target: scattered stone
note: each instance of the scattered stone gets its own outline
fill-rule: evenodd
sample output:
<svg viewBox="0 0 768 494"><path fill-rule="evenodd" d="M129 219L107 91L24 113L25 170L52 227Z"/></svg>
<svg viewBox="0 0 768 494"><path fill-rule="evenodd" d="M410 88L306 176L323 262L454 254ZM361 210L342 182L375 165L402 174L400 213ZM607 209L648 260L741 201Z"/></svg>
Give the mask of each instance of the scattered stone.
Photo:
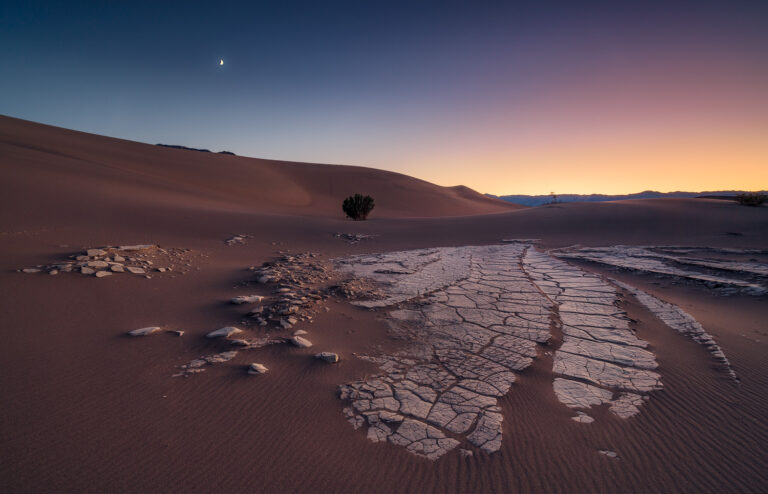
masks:
<svg viewBox="0 0 768 494"><path fill-rule="evenodd" d="M268 368L262 364L257 363L253 363L248 366L248 374L253 375L260 375L266 373L268 370Z"/></svg>
<svg viewBox="0 0 768 494"><path fill-rule="evenodd" d="M162 327L146 327L130 331L128 334L131 336L147 336L161 331Z"/></svg>
<svg viewBox="0 0 768 494"><path fill-rule="evenodd" d="M135 274L145 274L146 270L143 268L129 266L124 269L127 269L130 273Z"/></svg>
<svg viewBox="0 0 768 494"><path fill-rule="evenodd" d="M242 333L242 330L236 327L228 326L229 327L224 327L217 330L211 332L206 335L207 338L227 338L232 335Z"/></svg>
<svg viewBox="0 0 768 494"><path fill-rule="evenodd" d="M594 418L593 418L585 413L580 411L576 411L577 415L575 417L571 417L572 419L573 420L577 422L586 424L594 422Z"/></svg>
<svg viewBox="0 0 768 494"><path fill-rule="evenodd" d="M290 342L294 345L301 348L308 348L313 346L313 344L308 340L300 336L292 336L294 337L290 338Z"/></svg>
<svg viewBox="0 0 768 494"><path fill-rule="evenodd" d="M124 272L124 266L121 264L114 264L110 266L110 270L113 272L118 272L120 273Z"/></svg>
<svg viewBox="0 0 768 494"><path fill-rule="evenodd" d="M618 455L616 452L608 450L599 450L598 453L612 459L618 459Z"/></svg>
<svg viewBox="0 0 768 494"><path fill-rule="evenodd" d="M293 336L303 336L308 334L308 332L304 330L300 329L293 332Z"/></svg>
<svg viewBox="0 0 768 494"><path fill-rule="evenodd" d="M109 271L98 271L95 273L95 277L100 278L112 275L113 273Z"/></svg>
<svg viewBox="0 0 768 494"><path fill-rule="evenodd" d="M247 304L257 303L261 302L265 297L258 295L244 295L242 296L238 296L232 299L231 298L231 303L236 304L244 304L249 303Z"/></svg>
<svg viewBox="0 0 768 494"><path fill-rule="evenodd" d="M322 353L314 354L314 358L323 360L329 363L336 363L340 360L338 354L330 352L320 352ZM296 337L299 338L301 337Z"/></svg>
<svg viewBox="0 0 768 494"><path fill-rule="evenodd" d="M105 251L101 249L87 249L86 253L88 257L97 257L106 255L106 251Z"/></svg>
<svg viewBox="0 0 768 494"><path fill-rule="evenodd" d="M82 268L81 266L80 272L85 275L95 274L95 270L91 268L84 266Z"/></svg>

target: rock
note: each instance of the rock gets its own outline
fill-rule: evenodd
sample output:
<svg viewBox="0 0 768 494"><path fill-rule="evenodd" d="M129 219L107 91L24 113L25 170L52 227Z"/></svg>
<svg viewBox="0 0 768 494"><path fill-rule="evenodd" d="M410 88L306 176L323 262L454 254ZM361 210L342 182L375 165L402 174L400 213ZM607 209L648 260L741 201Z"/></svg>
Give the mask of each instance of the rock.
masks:
<svg viewBox="0 0 768 494"><path fill-rule="evenodd" d="M166 268L162 267L158 267L160 268L156 268L157 271L162 273L166 272Z"/></svg>
<svg viewBox="0 0 768 494"><path fill-rule="evenodd" d="M22 270L23 273L27 273L29 274L34 273L38 273L42 270L35 268L26 268Z"/></svg>
<svg viewBox="0 0 768 494"><path fill-rule="evenodd" d="M83 266L82 268L81 266L80 272L85 275L95 274L95 270L91 268Z"/></svg>
<svg viewBox="0 0 768 494"><path fill-rule="evenodd" d="M598 453L613 459L618 459L618 455L616 452L608 450L599 450Z"/></svg>
<svg viewBox="0 0 768 494"><path fill-rule="evenodd" d="M124 266L121 264L114 264L110 266L110 270L113 272L124 272Z"/></svg>
<svg viewBox="0 0 768 494"><path fill-rule="evenodd" d="M286 329L290 329L292 328L292 324L291 324L287 321L284 319L280 319L280 321L279 323L282 328Z"/></svg>
<svg viewBox="0 0 768 494"><path fill-rule="evenodd" d="M122 246L118 247L118 250L123 251L138 251L147 249L153 247L153 245L148 244L140 245L130 245Z"/></svg>
<svg viewBox="0 0 768 494"><path fill-rule="evenodd" d="M330 352L322 352L317 354L316 355L315 353L314 358L323 360L329 363L336 363L340 360L338 354Z"/></svg>
<svg viewBox="0 0 768 494"><path fill-rule="evenodd" d="M97 271L94 275L98 278L109 276L111 276L113 273L109 271Z"/></svg>
<svg viewBox="0 0 768 494"><path fill-rule="evenodd" d="M136 267L129 266L125 268L131 273L136 274L144 274L146 273L145 269L137 267Z"/></svg>
<svg viewBox="0 0 768 494"><path fill-rule="evenodd" d="M248 374L253 375L258 375L266 373L268 370L268 368L262 364L257 363L253 363L248 366Z"/></svg>
<svg viewBox="0 0 768 494"><path fill-rule="evenodd" d="M117 255L116 254L113 258L113 261L116 262L120 263L125 262L126 259L124 257Z"/></svg>
<svg viewBox="0 0 768 494"><path fill-rule="evenodd" d="M471 457L473 456L473 452L471 450L463 449L459 449L459 453L461 457L466 458Z"/></svg>
<svg viewBox="0 0 768 494"><path fill-rule="evenodd" d="M236 346L240 346L245 347L250 346L250 342L248 340L242 339L233 339L235 340L231 340L231 345Z"/></svg>
<svg viewBox="0 0 768 494"><path fill-rule="evenodd" d="M88 249L86 252L87 256L92 257L96 257L105 255L107 252L101 249Z"/></svg>
<svg viewBox="0 0 768 494"><path fill-rule="evenodd" d="M586 424L594 422L594 419L590 416L583 412L579 411L576 411L577 415L575 417L571 417L571 419L577 422Z"/></svg>
<svg viewBox="0 0 768 494"><path fill-rule="evenodd" d="M161 327L146 327L130 331L128 334L131 336L147 336L161 331Z"/></svg>
<svg viewBox="0 0 768 494"><path fill-rule="evenodd" d="M239 304L254 303L258 303L262 301L264 297L257 295L245 295L241 296L238 296L232 299L231 298L231 303L241 305Z"/></svg>
<svg viewBox="0 0 768 494"><path fill-rule="evenodd" d="M300 330L296 330L293 334L295 336L300 336L307 335L308 333L307 331L299 329Z"/></svg>
<svg viewBox="0 0 768 494"><path fill-rule="evenodd" d="M91 261L86 264L90 267L97 268L105 268L109 266L108 262L98 260L96 261Z"/></svg>
<svg viewBox="0 0 768 494"><path fill-rule="evenodd" d="M211 332L206 335L207 338L227 338L232 335L242 333L242 330L238 328L229 326L230 327L224 327L217 330Z"/></svg>
<svg viewBox="0 0 768 494"><path fill-rule="evenodd" d="M179 337L184 335L185 331L181 330L175 330L171 332L173 333L177 336L179 336Z"/></svg>
<svg viewBox="0 0 768 494"><path fill-rule="evenodd" d="M48 274L51 275L55 275L59 274L59 270L55 269L51 269Z"/></svg>
<svg viewBox="0 0 768 494"><path fill-rule="evenodd" d="M300 336L293 336L290 340L291 343L296 346L302 348L308 348L313 346L313 344L308 340Z"/></svg>

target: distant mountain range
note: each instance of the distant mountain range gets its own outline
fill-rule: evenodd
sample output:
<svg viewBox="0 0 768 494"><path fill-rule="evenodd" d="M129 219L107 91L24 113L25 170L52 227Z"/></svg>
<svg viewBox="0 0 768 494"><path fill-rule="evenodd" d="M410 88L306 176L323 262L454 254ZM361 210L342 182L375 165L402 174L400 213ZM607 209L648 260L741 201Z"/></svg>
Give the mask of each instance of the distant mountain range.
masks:
<svg viewBox="0 0 768 494"><path fill-rule="evenodd" d="M685 192L681 191L665 193L654 191L644 191L639 193L619 195L591 194L587 195L573 194L556 194L556 202L599 202L637 199L660 198L718 198L727 199L745 191L717 191L695 192ZM509 202L527 206L537 206L552 203L555 198L551 195L510 195L498 196L487 194L491 197L495 197L503 200Z"/></svg>

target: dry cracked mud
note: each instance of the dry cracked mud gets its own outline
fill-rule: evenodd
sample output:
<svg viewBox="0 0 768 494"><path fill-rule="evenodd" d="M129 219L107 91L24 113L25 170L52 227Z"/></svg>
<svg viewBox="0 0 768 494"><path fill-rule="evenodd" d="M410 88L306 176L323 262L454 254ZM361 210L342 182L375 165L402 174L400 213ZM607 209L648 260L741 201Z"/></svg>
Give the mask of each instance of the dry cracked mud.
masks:
<svg viewBox="0 0 768 494"><path fill-rule="evenodd" d="M472 445L489 454L501 448L503 416L498 400L511 390L517 374L529 367L553 334L562 335L562 344L555 349L553 358L554 392L562 404L575 410L575 421L588 424L595 420L586 413L593 406L605 405L617 416L625 419L637 414L652 392L663 388L657 362L647 343L637 337L620 302L622 294L615 283L537 250L529 243L521 241L502 245L437 248L348 257L336 260L335 269L375 286L374 298L351 301L356 305L382 312L389 324L393 335L407 343L398 353L362 356L379 365L380 373L340 386L340 398L349 402L343 412L355 429L367 426L367 437L374 442L386 441L433 460L460 446ZM669 315L672 305L661 301L655 305L642 298L641 302L673 328L678 319ZM698 334L702 341L714 343L702 329ZM641 293L621 286L640 298Z"/></svg>

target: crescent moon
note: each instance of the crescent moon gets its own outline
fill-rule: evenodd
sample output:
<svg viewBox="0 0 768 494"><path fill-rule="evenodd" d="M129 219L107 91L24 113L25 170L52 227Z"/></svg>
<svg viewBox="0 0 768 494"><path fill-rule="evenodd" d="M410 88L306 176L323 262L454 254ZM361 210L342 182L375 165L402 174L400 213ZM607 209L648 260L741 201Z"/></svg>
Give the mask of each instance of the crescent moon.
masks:
<svg viewBox="0 0 768 494"><path fill-rule="evenodd" d="M222 66L223 66L224 62L223 59L220 59L220 61L219 65Z"/></svg>

